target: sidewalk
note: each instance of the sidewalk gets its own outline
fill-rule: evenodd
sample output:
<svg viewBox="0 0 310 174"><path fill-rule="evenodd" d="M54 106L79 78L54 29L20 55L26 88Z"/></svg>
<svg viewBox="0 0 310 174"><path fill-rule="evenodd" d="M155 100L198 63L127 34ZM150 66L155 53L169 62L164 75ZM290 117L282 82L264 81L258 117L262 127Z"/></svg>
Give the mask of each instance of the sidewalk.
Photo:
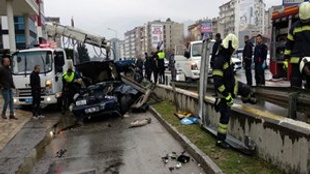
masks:
<svg viewBox="0 0 310 174"><path fill-rule="evenodd" d="M18 120L4 119L0 118L1 119L0 124L0 151L2 151L2 150L10 141L21 129L31 118L31 113L27 111L24 111L19 109L15 109L15 114L18 118ZM3 102L1 97L0 100L0 107L2 111L2 104ZM9 108L8 109L9 111Z"/></svg>

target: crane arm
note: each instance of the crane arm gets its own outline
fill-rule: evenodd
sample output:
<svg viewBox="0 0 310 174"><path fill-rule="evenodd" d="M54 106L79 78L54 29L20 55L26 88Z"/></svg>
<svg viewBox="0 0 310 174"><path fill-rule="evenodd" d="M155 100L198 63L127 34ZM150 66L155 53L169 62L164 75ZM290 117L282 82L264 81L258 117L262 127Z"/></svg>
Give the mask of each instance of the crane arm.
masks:
<svg viewBox="0 0 310 174"><path fill-rule="evenodd" d="M110 43L103 37L98 35L92 34L88 32L69 26L65 26L58 24L55 23L51 24L46 24L46 27L47 35L53 37L62 36L70 38L80 43L86 43L100 48L109 49L110 45Z"/></svg>

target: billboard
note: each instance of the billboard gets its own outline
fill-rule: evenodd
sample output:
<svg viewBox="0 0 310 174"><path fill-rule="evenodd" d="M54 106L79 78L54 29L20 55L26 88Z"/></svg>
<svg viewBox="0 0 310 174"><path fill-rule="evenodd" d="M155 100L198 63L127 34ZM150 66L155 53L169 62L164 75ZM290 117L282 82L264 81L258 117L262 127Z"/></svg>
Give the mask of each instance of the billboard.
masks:
<svg viewBox="0 0 310 174"><path fill-rule="evenodd" d="M163 29L163 25L157 24L152 24L151 27L151 44L153 49L157 49L155 48L160 47L160 49L164 49L163 48L164 42L163 44L164 39L163 37L164 33Z"/></svg>
<svg viewBox="0 0 310 174"><path fill-rule="evenodd" d="M255 3L254 0L240 0L239 3L239 31L243 31L248 29L251 26L258 25L258 20L255 16L259 15L254 11L254 7Z"/></svg>
<svg viewBox="0 0 310 174"><path fill-rule="evenodd" d="M201 33L208 33L212 32L212 26L211 22L201 22L200 27Z"/></svg>
<svg viewBox="0 0 310 174"><path fill-rule="evenodd" d="M310 0L283 0L282 4L285 5L293 5L308 1Z"/></svg>

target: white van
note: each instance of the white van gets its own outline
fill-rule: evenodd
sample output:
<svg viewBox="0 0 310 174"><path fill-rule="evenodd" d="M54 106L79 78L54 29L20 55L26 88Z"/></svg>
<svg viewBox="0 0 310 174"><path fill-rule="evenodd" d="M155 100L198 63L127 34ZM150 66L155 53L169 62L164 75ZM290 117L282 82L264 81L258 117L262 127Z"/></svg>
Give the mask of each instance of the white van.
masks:
<svg viewBox="0 0 310 174"><path fill-rule="evenodd" d="M185 58L185 55L175 55L175 66L178 73L179 74L183 74L186 81L197 80L199 79L200 75L200 65L202 50L202 40L198 41L194 41L190 42L189 49L188 47L188 52L186 52L187 56ZM209 76L212 76L212 70L210 64L209 67L209 73L208 71ZM210 50L212 50L213 45L215 42L215 40L212 40L210 46ZM211 58L211 52L210 54L210 60Z"/></svg>

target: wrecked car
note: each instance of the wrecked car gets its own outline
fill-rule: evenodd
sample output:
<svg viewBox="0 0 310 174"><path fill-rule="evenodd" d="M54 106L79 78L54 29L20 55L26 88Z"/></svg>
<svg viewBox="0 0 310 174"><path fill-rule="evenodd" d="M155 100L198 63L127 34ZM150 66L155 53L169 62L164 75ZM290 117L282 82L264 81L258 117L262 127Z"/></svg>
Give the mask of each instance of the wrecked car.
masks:
<svg viewBox="0 0 310 174"><path fill-rule="evenodd" d="M113 61L89 61L75 66L77 70L81 76L83 81L83 85L82 89L78 93L74 95L74 101L72 109L73 114L76 116L78 121L81 122L86 118L89 118L93 116L103 116L107 114L116 114L120 116L127 112L130 107L139 97L142 94L131 86L123 83L120 75Z"/></svg>

